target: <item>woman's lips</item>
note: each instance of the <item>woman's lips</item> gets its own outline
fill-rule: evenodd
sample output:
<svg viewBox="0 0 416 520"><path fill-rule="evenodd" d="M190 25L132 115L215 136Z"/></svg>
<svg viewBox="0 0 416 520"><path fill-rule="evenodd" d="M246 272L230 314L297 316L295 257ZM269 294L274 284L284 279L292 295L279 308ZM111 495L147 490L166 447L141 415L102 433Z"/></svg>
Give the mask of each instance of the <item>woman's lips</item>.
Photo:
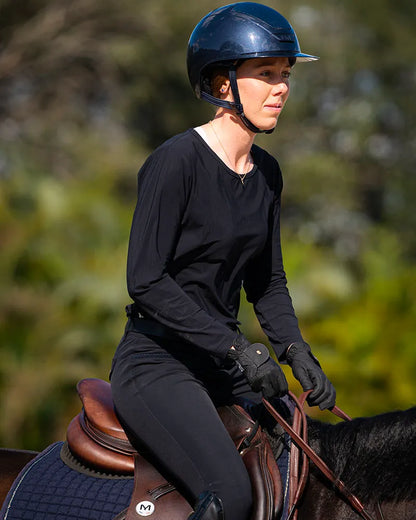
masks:
<svg viewBox="0 0 416 520"><path fill-rule="evenodd" d="M265 107L266 109L271 110L276 112L280 112L282 109L282 105L280 104L269 104L265 105Z"/></svg>

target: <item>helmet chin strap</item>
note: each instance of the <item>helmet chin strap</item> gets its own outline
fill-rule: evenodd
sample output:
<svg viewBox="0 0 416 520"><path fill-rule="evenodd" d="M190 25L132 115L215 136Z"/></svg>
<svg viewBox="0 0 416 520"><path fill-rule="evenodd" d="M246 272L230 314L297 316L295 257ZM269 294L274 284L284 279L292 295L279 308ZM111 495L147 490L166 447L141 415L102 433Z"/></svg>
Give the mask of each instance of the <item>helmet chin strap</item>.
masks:
<svg viewBox="0 0 416 520"><path fill-rule="evenodd" d="M234 98L234 102L233 104L237 114L240 118L246 127L251 131L257 133L264 133L269 134L273 132L275 128L268 130L261 130L256 126L246 117L244 113L243 106L241 103L237 81L236 72L236 67L233 65L229 70L229 77L231 89Z"/></svg>
<svg viewBox="0 0 416 520"><path fill-rule="evenodd" d="M255 133L262 133L271 134L274 130L274 128L269 130L261 130L256 126L245 116L243 106L241 103L238 87L236 73L236 66L232 65L229 69L229 77L231 89L234 98L234 102L219 99L204 91L201 91L201 98L202 98L214 105L229 109L234 110L238 116L249 130Z"/></svg>

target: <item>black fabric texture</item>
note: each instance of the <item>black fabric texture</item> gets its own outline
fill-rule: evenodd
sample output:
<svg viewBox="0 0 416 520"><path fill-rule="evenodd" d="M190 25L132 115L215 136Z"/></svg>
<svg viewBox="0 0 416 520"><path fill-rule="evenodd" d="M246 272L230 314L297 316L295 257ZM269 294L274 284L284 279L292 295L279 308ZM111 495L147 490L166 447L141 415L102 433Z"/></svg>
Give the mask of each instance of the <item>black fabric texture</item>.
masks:
<svg viewBox="0 0 416 520"><path fill-rule="evenodd" d="M222 500L227 520L247 520L251 505L251 484L243 462L217 412L217 407L237 403L245 407L246 401L255 410L255 403L260 406L261 396L250 389L246 379L235 364L220 368L208 353L197 356L189 356L189 346L156 337L151 338L135 332L128 332L120 344L118 359L114 366L111 381L115 407L121 422L131 441L142 454L155 465L168 481L173 482L192 505L196 502L201 493L208 491L216 494Z"/></svg>
<svg viewBox="0 0 416 520"><path fill-rule="evenodd" d="M249 518L251 506L251 484L242 460L217 414L216 407L236 403L255 409L261 404L261 394L254 392L234 361L226 357L239 331L238 313L242 286L278 357L283 360L286 347L296 341L303 341L287 288L280 243L280 202L282 178L277 161L257 146L252 147L254 166L242 182L238 174L228 168L193 128L162 144L147 160L138 173L137 203L132 222L127 263L127 284L134 306L128 308L129 321L113 361L111 381L116 411L131 440L194 505L202 492L213 492L221 499L226 520L244 520Z"/></svg>
<svg viewBox="0 0 416 520"><path fill-rule="evenodd" d="M127 272L128 290L139 312L170 328L178 337L220 358L224 358L233 341L239 323L237 318L240 302L240 292L243 284L249 301L253 303L256 314L279 359L291 342L302 340L297 321L286 285L286 279L282 261L280 239L280 196L282 188L282 177L277 161L263 150L254 145L252 151L254 166L242 183L238 175L225 165L193 128L166 142L151 155L139 171L137 201L132 224L129 246Z"/></svg>

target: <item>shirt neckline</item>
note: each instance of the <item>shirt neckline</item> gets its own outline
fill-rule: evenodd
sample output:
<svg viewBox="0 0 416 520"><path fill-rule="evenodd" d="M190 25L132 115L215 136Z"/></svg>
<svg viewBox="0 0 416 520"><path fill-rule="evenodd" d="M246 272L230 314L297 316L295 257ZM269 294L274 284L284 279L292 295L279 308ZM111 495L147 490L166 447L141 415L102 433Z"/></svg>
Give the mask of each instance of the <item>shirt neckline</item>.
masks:
<svg viewBox="0 0 416 520"><path fill-rule="evenodd" d="M208 144L195 128L192 128L188 130L197 138L199 142L203 144L203 145L222 167L227 173L238 179L241 184L242 182L242 178L243 176L239 174L230 168L212 148ZM257 166L255 162L255 158L254 156L253 149L252 147L251 152L253 159L253 166L251 170L244 175L244 182L249 178L253 176L257 169Z"/></svg>

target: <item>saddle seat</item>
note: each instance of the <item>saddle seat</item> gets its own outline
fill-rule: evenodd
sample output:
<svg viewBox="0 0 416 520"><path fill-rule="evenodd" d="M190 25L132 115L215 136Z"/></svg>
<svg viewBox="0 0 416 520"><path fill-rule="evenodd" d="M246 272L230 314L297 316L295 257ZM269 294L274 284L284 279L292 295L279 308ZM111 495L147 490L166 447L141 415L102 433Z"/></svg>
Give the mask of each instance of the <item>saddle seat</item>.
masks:
<svg viewBox="0 0 416 520"><path fill-rule="evenodd" d="M132 499L126 514L117 516L115 520L133 520L150 514L148 508L152 508L152 520L185 520L192 511L192 507L173 485L166 480L153 465L137 452L129 441L115 413L110 384L100 379L88 378L80 381L76 387L82 403L82 410L69 424L67 432L67 443L70 450L75 457L89 467L105 473L134 476L134 489ZM269 443L261 429L241 407L235 405L218 408L218 412L223 422L241 455L248 471L252 484L254 509L250 520L271 520L279 517L283 501L283 490L281 477Z"/></svg>
<svg viewBox="0 0 416 520"><path fill-rule="evenodd" d="M67 430L67 440L68 446L74 455L88 466L102 472L129 475L134 473L134 455L136 451L132 446L120 424L114 409L110 384L100 379L88 378L80 381L77 386L77 391L82 403L82 410L70 423Z"/></svg>

